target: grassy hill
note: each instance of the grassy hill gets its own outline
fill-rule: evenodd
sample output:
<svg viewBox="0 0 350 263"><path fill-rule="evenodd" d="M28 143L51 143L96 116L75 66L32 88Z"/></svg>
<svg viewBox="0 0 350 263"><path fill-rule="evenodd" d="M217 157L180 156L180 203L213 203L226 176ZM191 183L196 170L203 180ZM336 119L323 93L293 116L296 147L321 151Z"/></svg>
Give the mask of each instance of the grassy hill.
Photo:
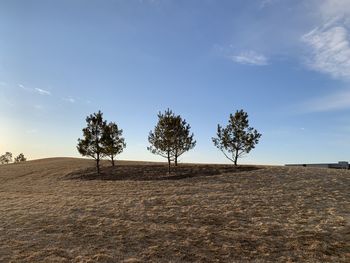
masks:
<svg viewBox="0 0 350 263"><path fill-rule="evenodd" d="M70 158L53 158L0 166L0 262L233 262L306 262L350 262L350 171L310 168L286 167L246 167L236 170L229 166L211 165L183 165L173 175L166 175L166 166L154 163L130 162L119 162L120 166L113 169L104 164L102 180L95 177L93 167L94 161Z"/></svg>

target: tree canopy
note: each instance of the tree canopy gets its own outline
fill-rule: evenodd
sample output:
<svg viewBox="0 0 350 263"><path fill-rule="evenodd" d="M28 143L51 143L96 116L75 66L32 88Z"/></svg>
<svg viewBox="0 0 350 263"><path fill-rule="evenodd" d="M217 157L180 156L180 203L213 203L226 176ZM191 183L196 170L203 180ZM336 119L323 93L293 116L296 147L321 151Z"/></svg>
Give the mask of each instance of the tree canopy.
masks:
<svg viewBox="0 0 350 263"><path fill-rule="evenodd" d="M212 140L214 144L218 149L222 151L226 158L234 162L235 166L237 165L237 161L238 159L251 151L259 141L261 134L257 130L252 127L249 127L248 114L241 109L234 114L230 114L229 121L226 127L218 125L217 130L217 138L213 137Z"/></svg>
<svg viewBox="0 0 350 263"><path fill-rule="evenodd" d="M113 167L115 164L115 156L121 153L126 146L125 140L122 136L123 130L118 128L117 124L113 122L107 123L107 121L103 119L103 113L99 111L90 115L86 118L86 122L87 126L83 130L83 138L78 140L77 149L81 155L91 157L96 160L96 165L97 173L100 174L100 162L104 157L108 157L111 159Z"/></svg>
<svg viewBox="0 0 350 263"><path fill-rule="evenodd" d="M103 153L111 159L112 165L113 166L115 166L115 156L123 152L123 150L126 146L125 139L122 137L123 131L122 129L119 129L117 124L113 122L108 123L110 124L104 126L102 141Z"/></svg>
<svg viewBox="0 0 350 263"><path fill-rule="evenodd" d="M12 162L12 156L13 156L11 152L6 152L6 153L0 156L0 164L8 164Z"/></svg>
<svg viewBox="0 0 350 263"><path fill-rule="evenodd" d="M21 153L16 157L15 156L14 162L16 163L25 162L27 160L24 155L25 154Z"/></svg>
<svg viewBox="0 0 350 263"><path fill-rule="evenodd" d="M94 113L88 116L86 119L87 126L83 130L83 139L78 139L77 149L81 155L86 156L93 157L96 161L96 165L97 173L100 174L100 161L102 157L103 159L104 153L102 139L104 131L107 121L103 120L103 114L100 110L96 113Z"/></svg>
<svg viewBox="0 0 350 263"><path fill-rule="evenodd" d="M148 150L157 155L167 158L168 164L168 172L170 172L171 162L174 161L177 166L178 157L187 151L195 147L196 142L193 140L194 135L190 133L190 125L178 115L176 115L168 108L164 113L158 112L158 122L153 131L150 131L148 139L149 143L151 144L148 148Z"/></svg>
<svg viewBox="0 0 350 263"><path fill-rule="evenodd" d="M186 152L194 148L196 144L196 141L194 140L194 136L193 132L191 135L190 130L191 128L189 124L187 124L186 120L182 119L180 115L176 116L174 116L175 120L174 121L174 134L175 136L174 141L175 141L172 152L173 151L175 166L177 166L178 162L178 157L179 157Z"/></svg>

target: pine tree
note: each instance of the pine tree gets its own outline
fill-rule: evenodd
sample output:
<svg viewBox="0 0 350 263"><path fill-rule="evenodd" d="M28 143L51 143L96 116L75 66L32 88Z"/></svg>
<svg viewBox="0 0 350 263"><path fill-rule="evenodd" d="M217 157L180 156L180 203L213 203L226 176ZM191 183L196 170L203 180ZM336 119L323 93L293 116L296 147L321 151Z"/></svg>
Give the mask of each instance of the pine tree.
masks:
<svg viewBox="0 0 350 263"><path fill-rule="evenodd" d="M174 137L175 139L174 132L175 134L174 126L175 122L174 113L168 108L163 115L160 111L158 114L158 122L154 129L154 131L150 131L149 135L148 140L151 145L147 149L154 154L167 158L168 164L168 171L170 174L170 168L171 162L174 158L174 153L173 151L175 142Z"/></svg>
<svg viewBox="0 0 350 263"><path fill-rule="evenodd" d="M6 152L5 154L0 156L0 164L7 164L12 162L12 156L13 156L11 152Z"/></svg>
<svg viewBox="0 0 350 263"><path fill-rule="evenodd" d="M15 163L25 162L27 160L24 155L23 153L20 153L14 160Z"/></svg>
<svg viewBox="0 0 350 263"><path fill-rule="evenodd" d="M194 139L194 133L190 134L190 130L191 128L189 124L188 125L185 119L183 120L180 115L176 116L175 117L175 122L174 120L175 128L175 144L173 150L174 159L175 165L176 167L178 164L178 157L185 153L186 152L194 148L196 144L196 142Z"/></svg>
<svg viewBox="0 0 350 263"><path fill-rule="evenodd" d="M99 112L89 115L86 119L87 127L83 129L83 133L84 139L78 139L77 149L81 155L86 156L93 157L96 161L96 167L98 175L100 174L100 161L104 156L104 150L102 142L102 139L106 124L106 121L103 120L103 115L101 111L97 111Z"/></svg>
<svg viewBox="0 0 350 263"><path fill-rule="evenodd" d="M115 159L114 161L115 156L123 152L123 150L126 146L125 140L122 136L123 131L122 129L118 129L118 127L116 123L110 122L109 124L104 127L104 129L102 139L102 143L104 154L110 158L112 163L112 166L115 166Z"/></svg>
<svg viewBox="0 0 350 263"><path fill-rule="evenodd" d="M192 133L190 136L190 125L178 115L176 116L169 108L163 113L159 112L158 117L158 122L153 131L150 132L148 139L151 146L147 149L154 154L156 154L168 159L168 171L170 174L171 162L174 161L177 166L178 157L187 151L195 147L196 142L193 139L194 135Z"/></svg>
<svg viewBox="0 0 350 263"><path fill-rule="evenodd" d="M258 144L261 134L256 131L253 127L249 127L248 114L241 109L234 114L230 114L229 122L227 126L223 128L218 124L217 131L217 138L211 138L215 146L222 151L226 158L227 158L233 162L236 167L237 165L237 160L244 155L249 153L253 149L254 149L256 144Z"/></svg>

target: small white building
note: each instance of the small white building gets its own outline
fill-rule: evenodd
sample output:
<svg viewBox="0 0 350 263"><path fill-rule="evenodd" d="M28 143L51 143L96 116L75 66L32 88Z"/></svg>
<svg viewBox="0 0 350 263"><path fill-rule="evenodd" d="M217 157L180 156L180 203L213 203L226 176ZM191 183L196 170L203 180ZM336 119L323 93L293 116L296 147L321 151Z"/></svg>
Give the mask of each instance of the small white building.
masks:
<svg viewBox="0 0 350 263"><path fill-rule="evenodd" d="M327 168L342 169L349 169L349 162L345 161L340 161L337 163L328 163L310 164L287 164L284 166L291 166L308 167Z"/></svg>

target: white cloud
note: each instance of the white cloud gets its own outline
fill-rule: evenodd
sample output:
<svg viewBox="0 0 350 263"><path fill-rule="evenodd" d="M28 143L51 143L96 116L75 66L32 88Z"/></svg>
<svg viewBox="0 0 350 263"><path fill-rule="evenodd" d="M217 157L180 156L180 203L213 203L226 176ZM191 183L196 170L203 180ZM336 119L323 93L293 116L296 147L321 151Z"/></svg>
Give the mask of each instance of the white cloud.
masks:
<svg viewBox="0 0 350 263"><path fill-rule="evenodd" d="M350 81L350 0L325 0L321 2L318 0L313 0L314 23L319 25L301 37L301 41L307 48L308 52L306 56L305 63L308 68L312 70L327 74L336 79L348 82ZM303 110L307 112L321 112L345 110L350 110L350 89L345 89L338 91L333 91L331 94L312 99L303 104Z"/></svg>
<svg viewBox="0 0 350 263"><path fill-rule="evenodd" d="M328 74L337 79L350 80L350 0L325 0L321 2L315 0L313 3L315 17L314 15L315 22L319 25L309 32L303 35L301 39L303 43L307 46L306 66L313 70Z"/></svg>
<svg viewBox="0 0 350 263"><path fill-rule="evenodd" d="M302 37L302 41L307 44L310 49L311 54L306 61L306 65L310 68L314 70L329 74L335 78L341 78L350 79L350 53L349 32L345 27L333 22L331 22L322 27L314 29Z"/></svg>
<svg viewBox="0 0 350 263"><path fill-rule="evenodd" d="M346 90L334 94L311 100L306 103L304 108L309 112L317 112L334 111L339 110L350 109L350 90L346 91Z"/></svg>
<svg viewBox="0 0 350 263"><path fill-rule="evenodd" d="M49 91L38 88L33 89L35 90L35 92L39 93L41 95L51 95L51 91L50 93Z"/></svg>
<svg viewBox="0 0 350 263"><path fill-rule="evenodd" d="M18 84L18 87L26 91L31 91L33 90L29 88L24 86L23 84Z"/></svg>
<svg viewBox="0 0 350 263"><path fill-rule="evenodd" d="M28 87L26 87L26 86L22 84L18 84L18 87L24 90L32 93L34 92L41 95L51 95L51 92L43 89L37 88L33 88L35 89Z"/></svg>
<svg viewBox="0 0 350 263"><path fill-rule="evenodd" d="M267 57L262 54L257 53L254 51L245 51L230 57L234 62L242 64L251 65L263 66L268 64L268 60Z"/></svg>
<svg viewBox="0 0 350 263"><path fill-rule="evenodd" d="M71 97L66 97L68 98L63 98L64 101L72 103L75 103L77 101L75 99Z"/></svg>

